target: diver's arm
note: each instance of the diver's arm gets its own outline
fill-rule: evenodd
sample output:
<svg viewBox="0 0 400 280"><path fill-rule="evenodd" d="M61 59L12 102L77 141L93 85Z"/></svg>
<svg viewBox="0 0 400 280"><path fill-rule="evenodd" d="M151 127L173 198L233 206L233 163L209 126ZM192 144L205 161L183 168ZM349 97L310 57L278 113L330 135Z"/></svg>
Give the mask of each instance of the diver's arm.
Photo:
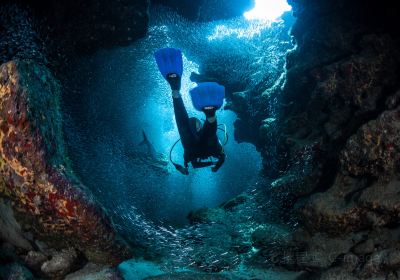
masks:
<svg viewBox="0 0 400 280"><path fill-rule="evenodd" d="M166 79L170 85L172 92L177 91L179 92L181 88L181 77L179 75L172 73L171 73L167 75Z"/></svg>
<svg viewBox="0 0 400 280"><path fill-rule="evenodd" d="M217 172L219 169L223 164L225 160L226 156L224 152L222 151L220 155L218 156L218 160L216 164L212 169L213 172Z"/></svg>

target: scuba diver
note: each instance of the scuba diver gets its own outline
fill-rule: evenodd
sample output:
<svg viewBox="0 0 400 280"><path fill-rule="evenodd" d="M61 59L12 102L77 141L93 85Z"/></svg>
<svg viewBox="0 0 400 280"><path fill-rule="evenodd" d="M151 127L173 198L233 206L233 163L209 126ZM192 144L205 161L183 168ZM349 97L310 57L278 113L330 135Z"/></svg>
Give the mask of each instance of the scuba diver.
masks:
<svg viewBox="0 0 400 280"><path fill-rule="evenodd" d="M203 126L197 118L189 118L180 92L181 86L181 79L183 71L182 53L179 49L169 48L165 48L157 51L155 54L156 61L160 71L171 87L175 117L183 148L184 148L184 166L183 166L172 161L171 154L174 147L179 141L174 144L170 152L170 160L178 171L185 175L189 175L188 168L190 162L193 168L211 167L212 172L217 172L224 162L226 157L223 146L218 139L217 134L218 124L217 126L216 111L222 106L226 88L214 82L209 82L201 83L195 88L190 91L191 99L196 110L204 112L206 120L205 119ZM227 141L226 127L225 129L225 145ZM211 159L216 158L216 163Z"/></svg>

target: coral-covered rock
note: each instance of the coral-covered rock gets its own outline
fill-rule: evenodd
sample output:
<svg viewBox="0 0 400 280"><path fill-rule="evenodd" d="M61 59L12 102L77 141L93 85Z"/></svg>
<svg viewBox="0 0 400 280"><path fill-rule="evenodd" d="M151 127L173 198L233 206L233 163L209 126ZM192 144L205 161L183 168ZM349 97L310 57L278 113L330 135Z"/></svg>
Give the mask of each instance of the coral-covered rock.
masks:
<svg viewBox="0 0 400 280"><path fill-rule="evenodd" d="M360 176L389 177L400 172L400 107L397 107L396 109L382 113L376 120L373 120L366 124L353 136L349 139L341 155L342 170L353 175Z"/></svg>
<svg viewBox="0 0 400 280"><path fill-rule="evenodd" d="M45 261L41 266L41 272L43 272L46 277L54 279L56 278L60 278L72 271L74 271L79 264L78 254L75 249L71 248L67 248L69 249L64 249L52 255L50 260Z"/></svg>
<svg viewBox="0 0 400 280"><path fill-rule="evenodd" d="M373 253L368 260L359 274L359 277L363 279L373 276L377 274L381 274L382 272L395 271L400 268L400 251L395 249L386 249Z"/></svg>
<svg viewBox="0 0 400 280"><path fill-rule="evenodd" d="M318 1L291 1L298 18L292 31L298 47L287 55L287 73L283 91L281 95L281 115L278 126L283 137L279 142L278 158L282 163L281 169L290 168L291 160L304 143L318 142L321 153L315 166L321 170L320 175L323 180L315 180L315 185L322 189L332 184L335 172L338 165L338 155L349 137L365 122L376 117L383 111L386 99L398 90L399 84L396 74L398 70L400 58L397 38L389 32L382 32L374 27L385 25L386 15L394 15L383 11L387 8L377 8L374 19L369 16L374 13L372 8L359 1ZM392 99L388 103L396 103L396 98ZM288 143L287 139L295 139ZM368 24L364 19L368 19Z"/></svg>
<svg viewBox="0 0 400 280"><path fill-rule="evenodd" d="M70 169L65 153L62 136L59 93L59 86L47 69L30 61L12 61L0 66L0 194L7 197L11 200L15 217L23 229L28 228L34 234L35 238L46 242L49 246L59 249L73 247L84 254L91 261L103 263L115 264L130 256L128 248L118 239L110 221L88 191L76 178Z"/></svg>
<svg viewBox="0 0 400 280"><path fill-rule="evenodd" d="M363 191L360 196L359 201L360 206L368 209L372 212L374 212L374 216L372 220L374 226L381 226L392 223L396 222L400 213L400 195L398 191L398 188L400 184L400 181L396 179L393 179L388 182L377 182L373 184L368 188Z"/></svg>
<svg viewBox="0 0 400 280"><path fill-rule="evenodd" d="M395 75L399 56L395 48L395 41L389 37L376 35L374 36L365 36L361 41L362 51L331 63L316 67L306 64L310 69L299 70L298 65L288 69L288 73L283 97L285 104L293 104L282 109L285 113L279 126L286 135L282 140L280 149L281 153L288 153L287 157L281 157L289 169L292 161L287 159L295 157L298 151L302 149L305 143L318 143L320 153L315 167L321 170L318 176L324 176L326 180L332 181L337 162L340 149L345 145L347 138L356 132L357 128L367 120L377 116L382 107L387 95L394 94L397 82ZM326 181L315 178L315 186ZM302 86L295 83L302 83L302 79L306 79L306 85ZM305 62L299 58L299 63ZM292 75L290 71L297 71Z"/></svg>
<svg viewBox="0 0 400 280"><path fill-rule="evenodd" d="M302 219L307 227L313 231L323 231L328 232L332 235L339 235L360 229L364 226L364 220L360 219L360 210L356 205L354 201L344 199L349 195L365 187L365 182L359 182L356 180L349 177L338 177L332 187L326 192L322 193L318 193L312 196L306 205L302 210Z"/></svg>
<svg viewBox="0 0 400 280"><path fill-rule="evenodd" d="M378 182L368 187L366 179L360 181L346 177L339 176L336 180L334 186L326 192L313 195L302 210L302 219L307 227L312 230L322 231L327 232L332 235L341 235L353 231L358 231L369 227L384 226L392 223L396 221L399 214L400 198L397 189L399 182L396 180L385 183Z"/></svg>
<svg viewBox="0 0 400 280"><path fill-rule="evenodd" d="M371 183L366 177L362 179L352 178L348 176L339 175L331 188L326 192L313 195L303 211L305 223L314 229L327 231L333 234L354 231L371 226L383 226L396 221L400 211L400 197L398 193L399 182L394 176L399 173L399 136L400 129L399 122L400 110L396 109L391 111L385 111L375 120L371 121L360 128L356 134L349 139L344 150L341 154L342 172L360 176L372 176L379 179Z"/></svg>

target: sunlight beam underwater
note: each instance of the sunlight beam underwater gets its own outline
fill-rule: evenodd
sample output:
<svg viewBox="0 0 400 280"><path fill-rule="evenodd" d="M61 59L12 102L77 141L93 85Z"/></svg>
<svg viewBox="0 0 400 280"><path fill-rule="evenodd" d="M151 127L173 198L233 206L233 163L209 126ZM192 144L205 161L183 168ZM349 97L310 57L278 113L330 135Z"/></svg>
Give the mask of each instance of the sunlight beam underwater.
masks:
<svg viewBox="0 0 400 280"><path fill-rule="evenodd" d="M291 7L286 0L255 0L255 5L253 9L245 13L244 14L245 18L249 20L263 20L272 22L277 20L285 12L291 10Z"/></svg>

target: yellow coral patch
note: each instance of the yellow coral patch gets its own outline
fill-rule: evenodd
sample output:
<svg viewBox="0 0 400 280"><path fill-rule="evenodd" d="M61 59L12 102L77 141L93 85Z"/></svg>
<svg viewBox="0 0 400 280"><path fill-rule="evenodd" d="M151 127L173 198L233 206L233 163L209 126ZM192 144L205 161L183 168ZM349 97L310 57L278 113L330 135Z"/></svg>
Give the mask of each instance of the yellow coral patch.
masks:
<svg viewBox="0 0 400 280"><path fill-rule="evenodd" d="M16 174L17 174L22 177L30 176L31 177L34 175L32 171L22 165L20 161L19 161L15 158L8 159L5 155L3 147L3 141L5 138L5 137L4 133L0 131L0 154L4 162L14 170ZM14 147L17 148L17 147L18 146Z"/></svg>

